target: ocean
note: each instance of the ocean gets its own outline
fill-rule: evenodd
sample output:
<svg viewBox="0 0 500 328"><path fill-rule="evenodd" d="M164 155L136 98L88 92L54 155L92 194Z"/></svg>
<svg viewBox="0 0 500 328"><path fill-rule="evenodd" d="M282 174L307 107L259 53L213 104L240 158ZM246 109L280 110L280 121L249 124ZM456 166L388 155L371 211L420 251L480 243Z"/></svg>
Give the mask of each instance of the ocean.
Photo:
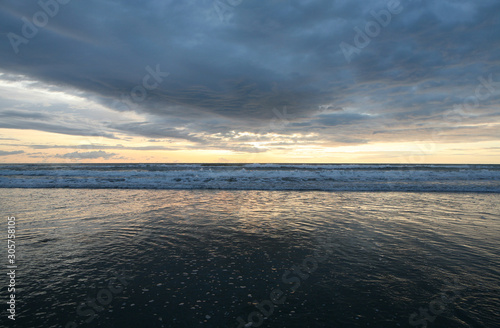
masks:
<svg viewBox="0 0 500 328"><path fill-rule="evenodd" d="M498 327L500 320L500 165L396 165L186 164L0 164L0 208L5 230L1 235L3 271L0 281L3 306L0 322L2 327L231 327L277 327L281 328L340 327ZM15 322L8 318L10 287L9 266L15 265ZM15 263L8 262L7 239L15 240ZM7 229L15 223L15 239L8 238Z"/></svg>
<svg viewBox="0 0 500 328"><path fill-rule="evenodd" d="M500 165L453 165L357 164L173 164L22 164L7 165L0 165L0 185L4 188L79 188L98 189L105 188L128 189L211 189L234 190L307 190L330 191L405 191L454 192L500 192Z"/></svg>

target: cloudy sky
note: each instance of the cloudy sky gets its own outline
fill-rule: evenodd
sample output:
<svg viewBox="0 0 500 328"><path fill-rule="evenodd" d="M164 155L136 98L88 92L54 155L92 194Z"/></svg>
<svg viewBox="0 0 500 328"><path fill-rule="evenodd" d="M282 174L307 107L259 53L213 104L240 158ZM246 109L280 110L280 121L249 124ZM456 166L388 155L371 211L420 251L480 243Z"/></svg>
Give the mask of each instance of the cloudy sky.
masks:
<svg viewBox="0 0 500 328"><path fill-rule="evenodd" d="M8 0L0 2L0 162L279 162L500 163L500 2L496 0L467 1L459 0L275 0L261 1L239 0L120 0L53 0L29 1Z"/></svg>

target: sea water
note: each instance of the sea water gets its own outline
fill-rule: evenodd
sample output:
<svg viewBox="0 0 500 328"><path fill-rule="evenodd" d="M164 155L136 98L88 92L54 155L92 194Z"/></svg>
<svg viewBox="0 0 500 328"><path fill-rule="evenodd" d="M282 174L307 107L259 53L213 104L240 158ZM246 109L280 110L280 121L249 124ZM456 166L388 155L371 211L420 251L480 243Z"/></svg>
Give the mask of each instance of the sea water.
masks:
<svg viewBox="0 0 500 328"><path fill-rule="evenodd" d="M245 165L238 166L100 165L25 166L5 165L1 168L0 210L4 218L5 233L1 233L2 263L7 261L7 216L16 216L16 327L372 327L497 327L499 322L500 240L500 196L498 192L498 168L494 166L424 166L420 167L346 166L273 166ZM7 302L8 270L3 268L1 283L2 298ZM4 304L1 326L12 326Z"/></svg>
<svg viewBox="0 0 500 328"><path fill-rule="evenodd" d="M0 187L5 188L91 188L150 189L198 189L253 190L311 190L334 191L389 191L474 192L500 192L500 165L440 165L366 164L200 164L28 164L7 165L0 165Z"/></svg>

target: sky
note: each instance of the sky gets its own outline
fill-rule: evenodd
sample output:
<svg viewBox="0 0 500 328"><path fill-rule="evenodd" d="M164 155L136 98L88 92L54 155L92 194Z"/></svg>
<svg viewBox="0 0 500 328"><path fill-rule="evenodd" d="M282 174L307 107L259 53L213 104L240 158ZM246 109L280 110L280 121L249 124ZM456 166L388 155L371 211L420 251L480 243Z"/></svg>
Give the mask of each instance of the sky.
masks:
<svg viewBox="0 0 500 328"><path fill-rule="evenodd" d="M466 1L452 0L275 0L261 1L239 0L128 0L52 0L30 1L8 0L0 2L0 163L192 162L355 163L500 163L500 2L496 0Z"/></svg>

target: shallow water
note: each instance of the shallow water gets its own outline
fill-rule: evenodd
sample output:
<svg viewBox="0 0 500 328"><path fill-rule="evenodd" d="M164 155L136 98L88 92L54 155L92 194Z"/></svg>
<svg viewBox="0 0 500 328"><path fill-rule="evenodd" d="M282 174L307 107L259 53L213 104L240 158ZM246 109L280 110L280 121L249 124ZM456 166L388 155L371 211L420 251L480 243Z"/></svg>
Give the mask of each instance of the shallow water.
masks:
<svg viewBox="0 0 500 328"><path fill-rule="evenodd" d="M424 322L429 327L496 327L499 318L500 238L500 194L448 193L274 191L34 189L0 189L0 208L3 218L13 214L17 221L17 288L18 310L16 324L20 327L236 327L248 324L264 327L422 327ZM274 299L278 303L271 308L270 292L278 288L283 294ZM7 280L2 273L2 295L6 295ZM2 250L2 261L6 264L7 254L5 246ZM0 320L7 322L5 310ZM7 244L3 232L1 244Z"/></svg>

